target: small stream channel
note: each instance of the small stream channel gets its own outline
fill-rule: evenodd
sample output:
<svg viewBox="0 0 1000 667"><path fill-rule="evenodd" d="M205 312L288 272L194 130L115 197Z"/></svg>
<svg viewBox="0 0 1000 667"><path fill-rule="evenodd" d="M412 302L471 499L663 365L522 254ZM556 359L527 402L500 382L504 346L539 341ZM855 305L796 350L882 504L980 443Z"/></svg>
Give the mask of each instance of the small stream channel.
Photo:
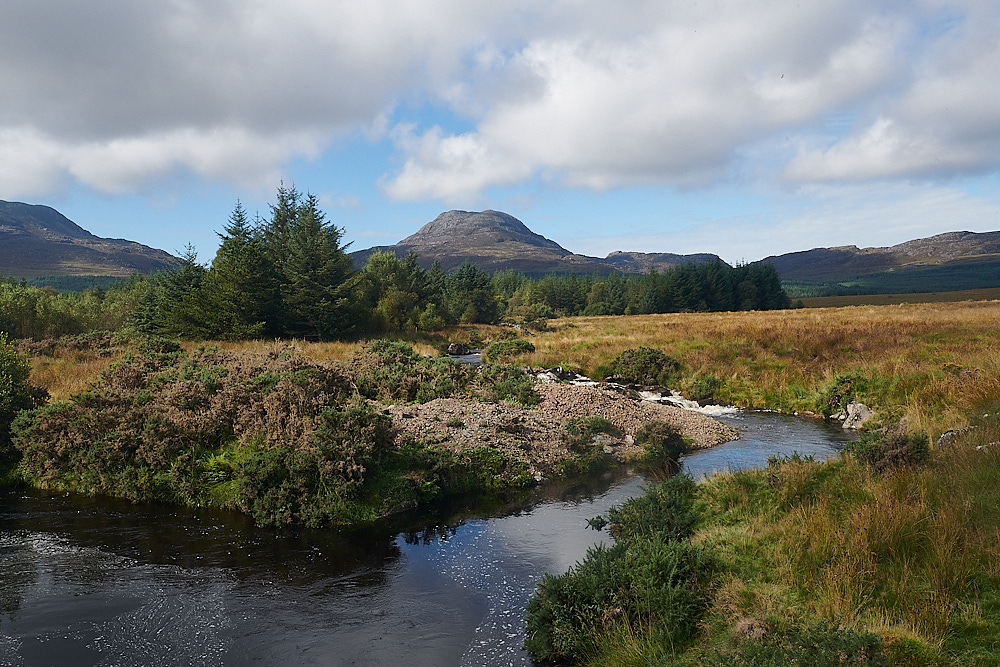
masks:
<svg viewBox="0 0 1000 667"><path fill-rule="evenodd" d="M586 520L640 493L643 480L626 470L580 482L548 487L491 518L477 518L462 506L412 524L356 532L310 531L279 532L257 528L240 515L24 491L0 494L0 665L387 665L531 665L522 647L524 608L543 572L563 572L607 534L588 530ZM684 468L697 478L721 470L766 465L768 457L798 453L822 459L834 454L851 438L839 428L803 418L764 413L737 413L718 416L741 430L742 439L685 457Z"/></svg>

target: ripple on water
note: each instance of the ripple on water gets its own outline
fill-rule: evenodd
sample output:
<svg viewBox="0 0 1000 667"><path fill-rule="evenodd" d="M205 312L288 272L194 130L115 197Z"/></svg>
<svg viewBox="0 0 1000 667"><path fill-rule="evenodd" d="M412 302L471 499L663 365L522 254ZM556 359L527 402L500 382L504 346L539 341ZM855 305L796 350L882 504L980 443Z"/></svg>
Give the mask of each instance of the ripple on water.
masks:
<svg viewBox="0 0 1000 667"><path fill-rule="evenodd" d="M24 584L4 612L8 615L0 626L1 665L65 664L69 661L79 665L169 665L220 664L226 647L218 632L228 622L225 600L232 583L219 578L217 572L208 573L167 566L143 565L133 560L90 547L75 546L65 538L51 534L19 531L0 535L0 567L6 573L16 573Z"/></svg>

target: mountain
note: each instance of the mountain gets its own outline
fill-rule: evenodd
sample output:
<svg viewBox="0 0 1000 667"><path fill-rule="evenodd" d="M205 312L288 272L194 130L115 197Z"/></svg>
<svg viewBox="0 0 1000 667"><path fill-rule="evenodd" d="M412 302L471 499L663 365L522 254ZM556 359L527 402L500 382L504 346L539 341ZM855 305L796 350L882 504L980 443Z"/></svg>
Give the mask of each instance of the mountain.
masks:
<svg viewBox="0 0 1000 667"><path fill-rule="evenodd" d="M373 251L391 251L401 258L411 251L417 254L420 265L428 268L435 260L440 261L443 269L448 272L468 260L488 272L509 269L530 274L557 273L607 273L612 272L643 273L653 268L661 270L689 262L716 261L718 257L710 254L678 255L663 253L632 253L616 252L603 259L572 253L553 241L533 232L521 221L506 213L490 210L475 212L453 210L443 213L412 235L391 246L380 246L351 253L357 268L362 266Z"/></svg>
<svg viewBox="0 0 1000 667"><path fill-rule="evenodd" d="M177 265L177 259L165 252L128 240L100 238L83 229L54 209L47 206L0 201L0 275L28 278L43 276L83 275L106 276L127 276L135 272L148 273Z"/></svg>
<svg viewBox="0 0 1000 667"><path fill-rule="evenodd" d="M783 280L829 281L841 281L856 277L891 271L923 269L970 264L987 264L1000 261L1000 232L977 233L961 231L945 233L888 247L859 248L855 246L821 248L769 257L761 261L772 263Z"/></svg>

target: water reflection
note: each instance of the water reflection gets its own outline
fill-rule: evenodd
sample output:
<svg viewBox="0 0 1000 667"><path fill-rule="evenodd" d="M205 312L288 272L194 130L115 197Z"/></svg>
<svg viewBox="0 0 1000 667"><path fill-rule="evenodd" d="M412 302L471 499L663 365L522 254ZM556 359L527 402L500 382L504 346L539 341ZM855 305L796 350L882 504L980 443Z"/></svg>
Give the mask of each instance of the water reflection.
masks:
<svg viewBox="0 0 1000 667"><path fill-rule="evenodd" d="M746 469L757 469L766 467L770 457L782 458L797 453L803 456L811 456L818 460L825 460L835 455L848 443L858 438L856 433L823 421L775 413L753 412L740 412L717 416L719 420L738 429L741 435L740 439L683 457L683 470L698 479L718 472Z"/></svg>
<svg viewBox="0 0 1000 667"><path fill-rule="evenodd" d="M544 571L563 572L606 534L586 529L588 519L638 494L643 481L629 470L549 487L520 495L490 509L459 502L434 514L406 518L374 530L346 532L310 530L280 531L256 528L244 516L40 493L6 493L0 503L0 664L23 665L73 664L86 665L241 665L249 663L298 665L405 664L409 667L425 665L529 665L522 647L524 609ZM715 470L764 465L768 456L798 452L823 458L835 452L850 436L807 420L753 414L725 418L744 432L743 440L685 457L683 467L697 477Z"/></svg>

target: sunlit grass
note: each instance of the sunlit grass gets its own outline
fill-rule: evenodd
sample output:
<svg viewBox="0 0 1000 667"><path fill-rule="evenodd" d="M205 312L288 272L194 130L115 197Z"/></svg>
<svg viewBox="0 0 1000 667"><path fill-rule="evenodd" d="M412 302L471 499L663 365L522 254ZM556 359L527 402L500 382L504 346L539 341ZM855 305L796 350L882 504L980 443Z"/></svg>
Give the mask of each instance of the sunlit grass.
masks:
<svg viewBox="0 0 1000 667"><path fill-rule="evenodd" d="M694 539L713 548L725 574L718 579L706 628L726 633L742 618L760 618L794 626L805 618L821 619L884 636L888 644L910 641L961 664L995 664L965 660L967 648L973 654L1000 641L1000 607L982 604L981 598L995 601L1000 581L1000 446L982 446L1000 437L996 420L959 444L937 452L926 467L904 467L879 476L849 456L827 464L793 460L768 470L718 475L702 484L700 497L706 521Z"/></svg>
<svg viewBox="0 0 1000 667"><path fill-rule="evenodd" d="M31 355L30 360L32 365L30 381L34 386L45 388L53 399L65 399L73 394L86 391L107 367L111 363L121 357L121 352L108 353L95 350L75 350L57 349L53 355Z"/></svg>
<svg viewBox="0 0 1000 667"><path fill-rule="evenodd" d="M551 321L549 330L530 337L537 350L519 360L537 366L564 366L594 373L624 350L641 346L657 347L682 362L681 391L689 389L699 377L711 375L723 380L717 398L745 407L818 412L825 389L840 375L858 372L869 387L869 394L857 397L877 409L886 420L905 418L915 427L935 435L966 424L969 416L1000 403L1000 301L985 301L812 309L742 313L673 314L620 317L577 317Z"/></svg>

